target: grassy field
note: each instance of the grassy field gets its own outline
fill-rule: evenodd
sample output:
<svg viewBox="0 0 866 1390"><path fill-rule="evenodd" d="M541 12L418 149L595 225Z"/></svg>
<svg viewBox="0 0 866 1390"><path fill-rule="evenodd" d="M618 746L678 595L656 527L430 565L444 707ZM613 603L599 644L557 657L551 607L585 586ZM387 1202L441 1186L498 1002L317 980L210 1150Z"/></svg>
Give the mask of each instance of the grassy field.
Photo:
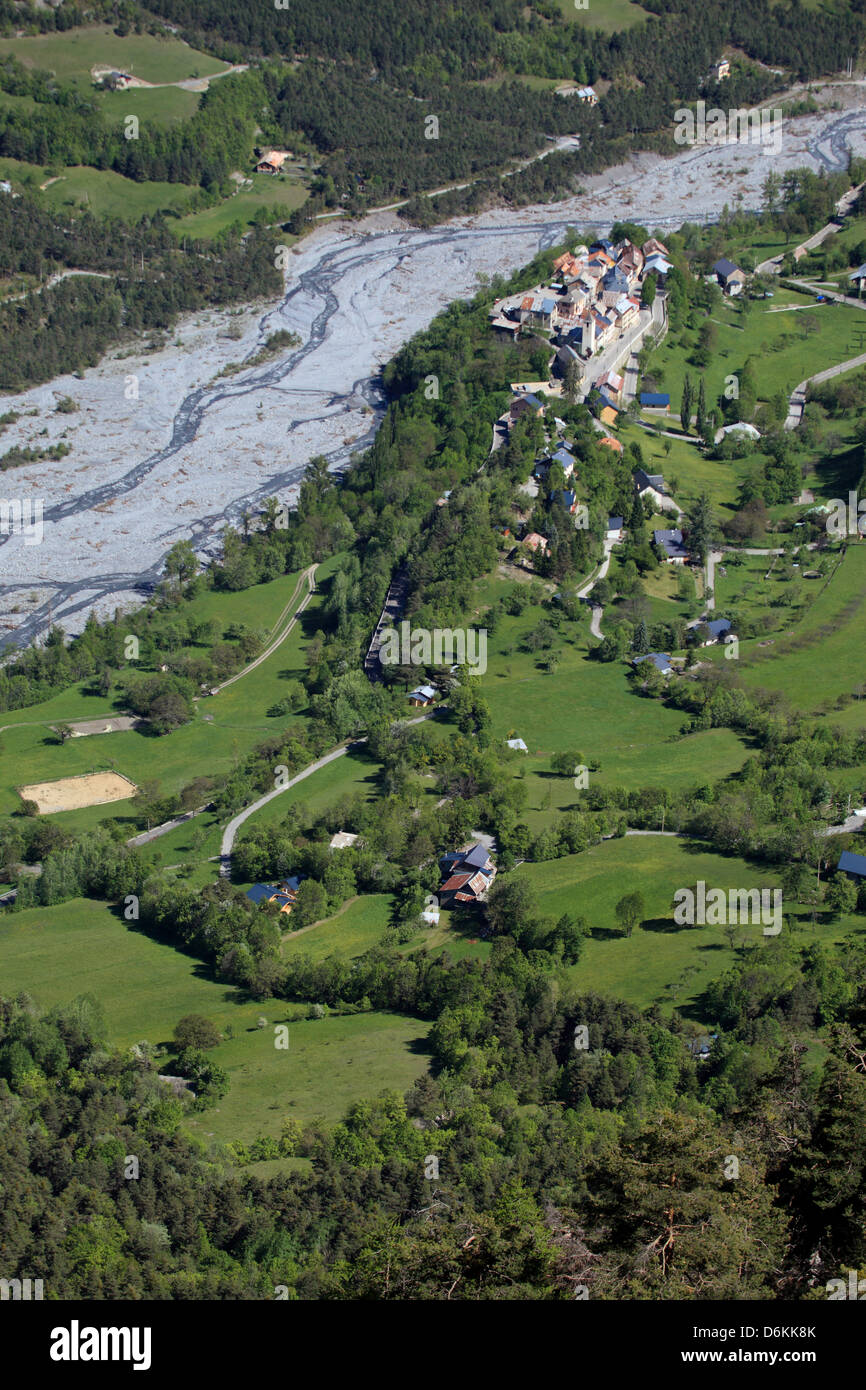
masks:
<svg viewBox="0 0 866 1390"><path fill-rule="evenodd" d="M95 65L124 71L150 83L170 83L195 77L207 77L224 70L227 64L211 56L195 50L178 38L141 35L116 36L109 25L94 25L62 33L0 39L0 55L12 54L26 67L51 71L63 82L87 90L92 86L91 70Z"/></svg>
<svg viewBox="0 0 866 1390"><path fill-rule="evenodd" d="M816 580L822 587L800 622L770 647L759 648L755 642L741 643L739 672L746 684L782 691L793 703L806 710L815 710L824 703L852 693L856 685L863 680L862 637L866 615L866 545L856 541L848 547L844 562L826 585ZM848 718L853 722L856 716L852 713Z"/></svg>
<svg viewBox="0 0 866 1390"><path fill-rule="evenodd" d="M585 25L590 28L601 30L608 33L621 31L631 28L637 23L650 17L647 11L628 0L588 0L583 8L578 8L573 0L555 0L565 17Z"/></svg>
<svg viewBox="0 0 866 1390"><path fill-rule="evenodd" d="M179 234L210 239L233 223L249 224L261 208L272 210L271 216L275 222L287 215L285 209L292 211L306 201L308 190L299 178L276 178L263 174L252 174L252 188L247 187L213 207L189 214L179 221L174 229ZM284 237L285 244L290 245L298 238Z"/></svg>
<svg viewBox="0 0 866 1390"><path fill-rule="evenodd" d="M107 122L122 128L126 117L131 114L137 116L143 130L148 124L171 125L190 118L196 112L200 99L200 94L175 87L130 88L125 91L106 91L99 94L98 100Z"/></svg>
<svg viewBox="0 0 866 1390"><path fill-rule="evenodd" d="M158 775L164 791L178 790L194 776L224 773L266 737L303 716L268 717L265 711L285 693L286 680L298 676L303 667L303 646L319 624L315 596L288 639L252 673L218 695L198 702L193 720L159 741L135 731L70 740L60 747L49 730L55 720L80 719L114 712L108 700L82 695L80 685L40 705L11 712L3 738L5 754L0 792L0 813L13 811L19 802L15 788L23 768L29 783L114 767L136 783ZM217 617L223 631L233 621L263 628L273 624L294 594L300 577L295 574L233 594L206 592L189 604L189 617ZM80 829L107 814L104 807L60 814L60 821ZM129 811L128 802L118 802L110 810L121 818ZM296 596L294 607L306 590L305 583ZM328 563L320 571L327 583Z"/></svg>
<svg viewBox="0 0 866 1390"><path fill-rule="evenodd" d="M702 879L709 888L778 888L778 876L741 859L722 857L684 839L656 836L630 836L601 844L582 854L539 864L521 866L514 873L532 883L540 910L555 919L567 912L585 916L593 930L580 961L568 971L572 982L584 989L614 995L643 1008L656 1003L674 1008L708 1025L715 1021L705 1015L702 997L709 982L731 966L735 957L720 926L677 927L673 921L673 894L678 887L692 887ZM811 925L802 909L783 904L784 917L793 914L793 926L783 925L783 935L793 929L806 939L838 940L851 928L851 920ZM620 896L634 886L645 898L647 917L629 939L621 936L613 910ZM734 946L744 942L768 947L774 939L764 937L761 925L738 926Z"/></svg>
<svg viewBox="0 0 866 1390"><path fill-rule="evenodd" d="M67 204L86 207L93 213L117 216L129 221L137 221L142 216L165 208L181 212L189 205L193 190L181 184L164 182L136 182L110 170L99 170L84 166L65 166L60 172L3 156L0 160L0 177L21 185L31 193L41 193L41 199L49 208L58 209Z"/></svg>
<svg viewBox="0 0 866 1390"><path fill-rule="evenodd" d="M41 1007L49 1007L91 992L104 1006L111 1045L125 1047L141 1040L170 1045L174 1024L189 1011L204 1014L223 1032L230 1026L233 1033L211 1054L230 1073L230 1091L218 1106L190 1119L190 1127L203 1136L248 1141L260 1133L278 1134L283 1117L291 1115L303 1123L317 1116L335 1122L353 1100L376 1096L383 1088L405 1091L429 1064L425 1040L429 1025L407 1016L372 1013L289 1023L289 1051L275 1049L273 1026L287 1018L287 1006L279 1001L247 1002L237 989L211 980L202 964L130 927L103 904L77 899L59 906L0 915L0 975L5 993L28 992ZM266 1016L270 1027L260 1030L257 1019Z"/></svg>
<svg viewBox="0 0 866 1390"><path fill-rule="evenodd" d="M289 1049L275 1048L273 1027L287 1019L286 1006L276 1001L256 1006L256 1013L267 1017L269 1027L260 1030L256 1025L217 1047L211 1055L230 1073L231 1089L214 1107L189 1119L189 1129L205 1139L250 1141L260 1134L278 1137L284 1117L290 1116L302 1124L316 1118L330 1124L339 1120L354 1101L378 1096L384 1089L404 1093L429 1066L428 1023L400 1014L369 1013L289 1023Z"/></svg>
<svg viewBox="0 0 866 1390"><path fill-rule="evenodd" d="M686 372L695 384L702 375L709 408L725 387L725 377L739 373L748 357L755 357L759 400L767 401L780 390L788 395L798 383L813 374L858 354L851 330L866 325L860 309L837 304L818 305L806 297L778 289L773 301L754 301L744 315L741 302L725 301L711 317L717 336L709 366L704 371L687 362L697 342L696 334L688 329L669 334L651 359L650 374L654 376L660 390L671 394L672 413L678 413ZM804 306L791 312L774 312L785 305Z"/></svg>
<svg viewBox="0 0 866 1390"><path fill-rule="evenodd" d="M740 768L748 753L745 744L728 729L681 737L682 714L634 694L627 681L627 668L621 663L601 663L588 658L588 619L562 624L565 641L558 648L559 664L553 674L544 671L538 655L521 649L524 637L550 615L539 605L529 605L519 617L503 616L488 639L488 669L481 682L491 713L495 738L523 737L529 754L515 754L515 771L526 778L529 811L526 822L541 829L547 810L574 804L579 797L569 779L552 775L549 762L554 752L579 750L585 762L599 761L598 780L623 786L685 786L703 782L708 776L723 777ZM478 587L479 604L469 620L475 622L502 584L487 580Z"/></svg>

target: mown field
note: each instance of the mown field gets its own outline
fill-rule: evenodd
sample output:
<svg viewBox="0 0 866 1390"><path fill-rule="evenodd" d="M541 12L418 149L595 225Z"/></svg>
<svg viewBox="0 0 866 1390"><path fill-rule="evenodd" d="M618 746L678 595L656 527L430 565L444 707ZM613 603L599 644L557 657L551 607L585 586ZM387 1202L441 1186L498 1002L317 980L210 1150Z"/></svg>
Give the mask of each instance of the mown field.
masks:
<svg viewBox="0 0 866 1390"><path fill-rule="evenodd" d="M182 184L164 182L133 181L111 170L99 170L84 166L42 167L7 157L0 157L0 177L22 185L28 192L38 193L45 204L55 210L67 205L84 207L95 214L119 217L131 222L138 221L142 216L168 209L181 213L188 206L193 196L193 190Z"/></svg>
<svg viewBox="0 0 866 1390"><path fill-rule="evenodd" d="M144 81L156 84L210 76L225 69L227 64L218 59L193 49L178 38L131 34L120 38L108 25L93 25L57 34L35 35L0 39L0 55L12 54L26 67L53 72L62 82L86 90L92 87L91 68L104 67L127 72Z"/></svg>
<svg viewBox="0 0 866 1390"><path fill-rule="evenodd" d="M614 995L643 1008L657 1003L711 1026L702 997L709 982L731 966L736 958L720 926L678 927L673 920L674 890L704 881L708 888L778 888L778 875L736 857L723 857L685 839L665 836L630 836L598 845L580 855L520 867L513 872L533 885L539 910L557 920L565 912L585 917L593 930L579 962L568 970L570 979L582 989ZM783 936L793 929L804 940L839 941L859 918L812 924L807 909L783 902ZM629 938L621 936L614 909L622 894L639 890L646 903L646 919ZM762 925L737 926L734 949L742 942L771 950L773 938L764 937Z"/></svg>
<svg viewBox="0 0 866 1390"><path fill-rule="evenodd" d="M630 687L624 663L602 663L589 658L588 616L573 624L563 619L561 631L565 640L557 643L558 666L552 674L543 669L545 654L523 650L526 636L551 615L538 604L530 604L519 617L504 616L488 639L488 670L480 681L491 711L495 738L523 737L529 753L515 755L515 772L524 778L528 795L527 824L540 829L551 809L575 805L579 796L569 779L553 775L549 765L554 752L579 751L585 763L599 762L599 771L591 774L604 783L629 787L665 785L683 787L726 776L740 768L748 755L747 746L730 730L718 730L682 737L683 715L635 693ZM491 598L503 591L503 583L496 579L484 581L477 590L479 600L471 621L478 621Z"/></svg>
<svg viewBox="0 0 866 1390"><path fill-rule="evenodd" d="M137 784L158 777L165 792L179 789L195 776L224 774L242 757L269 735L304 716L268 717L267 710L284 695L287 681L298 677L303 669L303 646L319 624L317 613L322 594L316 595L285 642L260 666L216 697L206 697L197 703L193 721L159 740L140 732L122 732L69 740L61 747L49 728L54 722L116 714L112 701L84 694L80 684L41 704L8 713L3 737L5 753L0 784L0 814L14 811L20 803L15 789L22 768L31 782L114 768ZM298 589L294 609L306 591L306 583L298 588L298 573L230 595L209 590L191 602L185 612L190 618L218 618L221 633L232 623L245 623L254 628L271 628ZM109 812L99 807L59 814L60 822L81 829L112 813L121 818L129 812L129 802L117 802ZM327 584L330 561L321 567L322 583ZM123 705L122 695L117 697L117 708Z"/></svg>
<svg viewBox="0 0 866 1390"><path fill-rule="evenodd" d="M249 1141L261 1133L278 1135L283 1118L289 1114L303 1123L316 1117L335 1122L352 1102L390 1088L402 1092L428 1067L429 1055L425 1041L429 1024L400 1015L374 1013L289 1022L289 1051L274 1047L274 1025L294 1016L293 1008L279 1001L246 1001L241 991L211 979L201 963L133 928L104 904L77 899L56 907L28 909L16 914L0 914L0 975L5 993L26 992L46 1009L88 992L103 1004L111 1045L125 1047L142 1040L170 1047L164 1067L170 1068L172 1029L189 1011L204 1014L222 1031L233 1031L211 1054L230 1074L230 1091L216 1106L189 1119L190 1128L204 1137ZM263 1015L269 1023L264 1030L257 1023Z"/></svg>

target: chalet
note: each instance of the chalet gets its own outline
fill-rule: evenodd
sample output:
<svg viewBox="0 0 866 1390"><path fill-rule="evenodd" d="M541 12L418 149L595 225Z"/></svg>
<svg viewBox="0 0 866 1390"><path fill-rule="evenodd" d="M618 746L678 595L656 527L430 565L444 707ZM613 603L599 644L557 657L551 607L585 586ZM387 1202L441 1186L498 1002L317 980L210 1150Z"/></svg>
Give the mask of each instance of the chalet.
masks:
<svg viewBox="0 0 866 1390"><path fill-rule="evenodd" d="M271 150L265 154L256 166L256 172L264 173L275 175L280 173L287 157L288 157L286 152Z"/></svg>
<svg viewBox="0 0 866 1390"><path fill-rule="evenodd" d="M614 542L623 540L625 532L624 518L620 516L613 516L608 518L606 529L606 540Z"/></svg>
<svg viewBox="0 0 866 1390"><path fill-rule="evenodd" d="M653 543L662 550L668 563L679 564L684 564L688 558L688 549L684 546L682 533L679 528L669 529L653 530Z"/></svg>
<svg viewBox="0 0 866 1390"><path fill-rule="evenodd" d="M866 880L866 856L843 850L837 866L838 871L844 873L852 881L860 883Z"/></svg>
<svg viewBox="0 0 866 1390"><path fill-rule="evenodd" d="M469 849L446 854L439 861L444 880L437 895L443 908L459 904L468 905L483 901L496 874L496 868L488 852L482 844L476 842Z"/></svg>
<svg viewBox="0 0 866 1390"><path fill-rule="evenodd" d="M639 402L642 409L661 411L667 413L670 411L670 395L666 393L640 392Z"/></svg>
<svg viewBox="0 0 866 1390"><path fill-rule="evenodd" d="M636 667L643 663L649 661L659 670L661 674L666 676L670 674L673 669L670 662L670 658L667 654L661 653L651 653L634 658L632 665Z"/></svg>
<svg viewBox="0 0 866 1390"><path fill-rule="evenodd" d="M535 395L531 393L525 393L517 396L511 403L509 413L513 423L525 415L543 416L545 407L543 402Z"/></svg>
<svg viewBox="0 0 866 1390"><path fill-rule="evenodd" d="M711 621L706 624L710 637L703 645L710 645L716 643L721 640L731 631L732 625L730 621L723 618L719 618Z"/></svg>
<svg viewBox="0 0 866 1390"><path fill-rule="evenodd" d="M727 258L722 258L713 265L711 272L716 279L725 294L733 296L742 292L746 279L746 273Z"/></svg>
<svg viewBox="0 0 866 1390"><path fill-rule="evenodd" d="M437 693L436 688L427 684L418 687L407 696L411 705L417 707L421 706L425 707L433 704Z"/></svg>
<svg viewBox="0 0 866 1390"><path fill-rule="evenodd" d="M295 904L299 887L303 876L295 876L284 880L277 884L267 884L257 883L247 891L246 895L249 900L257 905L263 903L274 904L278 906L281 914L290 914Z"/></svg>

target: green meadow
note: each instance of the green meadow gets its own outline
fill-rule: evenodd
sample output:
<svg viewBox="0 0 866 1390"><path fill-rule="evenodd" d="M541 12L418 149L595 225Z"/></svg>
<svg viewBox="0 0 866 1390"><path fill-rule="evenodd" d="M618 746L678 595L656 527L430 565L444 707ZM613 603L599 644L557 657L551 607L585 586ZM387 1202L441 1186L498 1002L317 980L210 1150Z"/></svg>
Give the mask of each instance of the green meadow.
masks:
<svg viewBox="0 0 866 1390"><path fill-rule="evenodd" d="M741 943L772 949L773 938L764 936L761 924L737 926L733 951L720 926L677 926L673 920L673 894L678 887L693 887L701 879L709 888L777 888L780 880L773 872L735 857L723 857L683 838L663 836L629 836L605 842L583 853L543 863L522 865L513 872L533 885L539 910L556 920L565 912L585 917L592 929L579 962L568 970L570 981L581 989L619 997L642 1008L657 1004L676 1009L708 1026L715 1021L704 1013L703 994L710 981L732 966ZM793 930L804 943L811 939L840 941L856 919L812 925L804 909L783 903L783 935ZM615 904L631 888L641 892L646 903L646 918L630 938L623 937L616 921Z"/></svg>
<svg viewBox="0 0 866 1390"><path fill-rule="evenodd" d="M85 993L95 995L104 1009L111 1046L126 1047L143 1039L169 1049L163 1069L170 1071L173 1026L188 1012L202 1013L222 1031L232 1032L211 1054L230 1074L230 1091L215 1107L189 1118L188 1126L202 1137L248 1142L261 1133L278 1135L283 1118L289 1114L303 1123L317 1117L334 1123L351 1103L389 1088L403 1092L428 1067L427 1023L403 1015L374 1013L289 1022L289 1050L278 1050L274 1044L274 1025L294 1018L295 1007L281 1001L249 1002L238 989L212 980L201 963L133 928L106 905L77 898L62 905L0 915L0 972L5 993L24 991L46 1009ZM266 1016L269 1025L262 1030L257 1020Z"/></svg>
<svg viewBox="0 0 866 1390"><path fill-rule="evenodd" d="M117 36L109 25L94 25L57 34L37 35L0 39L0 55L12 54L26 67L53 72L60 81L88 91L92 85L91 68L103 67L125 71L151 84L170 83L196 77L207 77L225 70L227 63L193 49L178 38L131 34L124 37Z"/></svg>
<svg viewBox="0 0 866 1390"><path fill-rule="evenodd" d="M196 703L194 719L161 740L136 731L88 736L58 744L51 730L51 723L117 713L108 700L83 694L80 685L41 704L9 713L3 740L5 753L0 798L0 813L14 811L20 804L16 789L23 768L29 783L113 768L137 784L158 777L164 792L177 791L194 777L225 772L267 737L302 716L267 717L267 709L284 695L287 680L297 678L303 669L303 646L318 624L319 595L315 595L288 638L257 668L216 697L205 697ZM258 628L272 628L290 601L294 610L306 591L306 582L298 589L298 573L233 594L207 591L191 602L185 611L194 618L218 617L221 633L234 621ZM108 815L129 815L129 802L118 802L106 807L58 813L58 821L83 830ZM327 563L319 570L326 584L329 568Z"/></svg>

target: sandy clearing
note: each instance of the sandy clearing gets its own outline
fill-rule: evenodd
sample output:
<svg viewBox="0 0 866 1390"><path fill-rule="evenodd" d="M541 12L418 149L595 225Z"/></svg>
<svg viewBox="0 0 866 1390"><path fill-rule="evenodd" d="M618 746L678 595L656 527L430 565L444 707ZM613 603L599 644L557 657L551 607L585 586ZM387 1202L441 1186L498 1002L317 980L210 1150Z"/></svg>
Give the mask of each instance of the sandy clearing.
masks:
<svg viewBox="0 0 866 1390"><path fill-rule="evenodd" d="M111 772L89 774L58 780L23 786L17 788L22 799L34 801L41 813L53 813L128 799L138 791L137 786L121 774Z"/></svg>

